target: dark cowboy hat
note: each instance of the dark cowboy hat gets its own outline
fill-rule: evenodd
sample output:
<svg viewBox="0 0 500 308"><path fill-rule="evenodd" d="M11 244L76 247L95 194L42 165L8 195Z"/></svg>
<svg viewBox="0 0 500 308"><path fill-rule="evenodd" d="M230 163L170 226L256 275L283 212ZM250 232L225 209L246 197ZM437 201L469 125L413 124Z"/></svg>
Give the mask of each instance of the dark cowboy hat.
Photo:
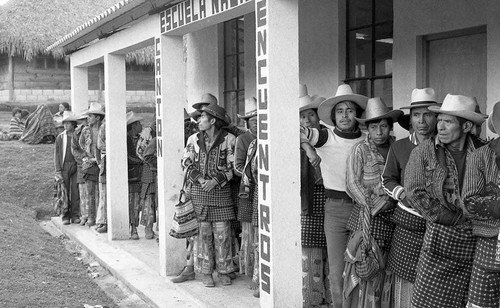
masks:
<svg viewBox="0 0 500 308"><path fill-rule="evenodd" d="M229 125L230 121L230 119L227 115L226 110L215 102L211 103L212 104L202 106L199 110L201 112L205 112L218 119L219 119L225 123L225 125Z"/></svg>

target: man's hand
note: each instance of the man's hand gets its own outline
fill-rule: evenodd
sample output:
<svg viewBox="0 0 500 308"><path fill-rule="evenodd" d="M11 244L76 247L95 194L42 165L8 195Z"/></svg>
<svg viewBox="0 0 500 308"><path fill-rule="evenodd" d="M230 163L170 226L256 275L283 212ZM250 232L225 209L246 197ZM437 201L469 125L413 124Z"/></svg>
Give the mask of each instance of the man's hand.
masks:
<svg viewBox="0 0 500 308"><path fill-rule="evenodd" d="M306 143L304 143L301 145L305 152L306 154L309 159L310 163L315 167L317 167L320 165L321 159L320 157L313 148L312 146Z"/></svg>
<svg viewBox="0 0 500 308"><path fill-rule="evenodd" d="M213 190L217 185L219 183L213 179L209 180L206 180L202 183L200 183L202 187L202 188L205 192L209 192Z"/></svg>
<svg viewBox="0 0 500 308"><path fill-rule="evenodd" d="M61 174L60 173L56 173L55 176L55 181L58 182L62 182L63 180L63 178Z"/></svg>

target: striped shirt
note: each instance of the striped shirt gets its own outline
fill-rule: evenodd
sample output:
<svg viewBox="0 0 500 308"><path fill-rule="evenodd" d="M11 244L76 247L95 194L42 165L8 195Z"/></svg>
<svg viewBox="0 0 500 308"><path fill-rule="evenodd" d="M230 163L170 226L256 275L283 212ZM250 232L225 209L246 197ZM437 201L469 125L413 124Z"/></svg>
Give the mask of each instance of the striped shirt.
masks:
<svg viewBox="0 0 500 308"><path fill-rule="evenodd" d="M15 117L14 117L10 120L9 133L12 134L22 135L22 134L24 130L24 125L19 118Z"/></svg>
<svg viewBox="0 0 500 308"><path fill-rule="evenodd" d="M365 196L366 196L367 190L371 190L372 208L372 215L375 215L391 199L385 192L382 186L381 177L385 164L385 160L368 134L365 140L364 140L358 143L352 148L351 155L349 155L347 161L346 186L348 195L357 203L363 205L367 204ZM391 144L394 140L394 137L390 137L389 141Z"/></svg>

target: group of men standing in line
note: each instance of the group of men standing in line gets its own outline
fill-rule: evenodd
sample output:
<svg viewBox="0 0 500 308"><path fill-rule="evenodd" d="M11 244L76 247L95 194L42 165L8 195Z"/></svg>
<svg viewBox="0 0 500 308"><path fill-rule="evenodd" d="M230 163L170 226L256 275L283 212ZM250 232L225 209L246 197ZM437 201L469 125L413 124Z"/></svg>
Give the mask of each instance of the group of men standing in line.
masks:
<svg viewBox="0 0 500 308"><path fill-rule="evenodd" d="M61 218L64 225L72 223L90 227L95 226L97 233L107 233L106 180L106 136L104 119L105 115L104 107L98 103L91 103L88 109L77 115L67 109L62 115L62 122L65 130L56 137L54 154L55 170L55 181L62 182L67 196L61 210ZM129 191L130 237L135 240L139 239L137 228L139 224L139 212L143 213L141 222L145 225L145 238L154 239L153 225L156 220L156 145L155 140L156 132L154 123L143 130L141 122L142 118L131 111L126 114L127 132L127 156Z"/></svg>

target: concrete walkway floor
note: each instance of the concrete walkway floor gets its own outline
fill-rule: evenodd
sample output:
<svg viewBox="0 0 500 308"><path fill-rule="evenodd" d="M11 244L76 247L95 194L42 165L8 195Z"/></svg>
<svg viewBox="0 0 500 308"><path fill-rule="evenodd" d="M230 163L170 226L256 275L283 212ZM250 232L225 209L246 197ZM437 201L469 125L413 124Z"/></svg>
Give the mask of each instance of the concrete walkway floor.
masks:
<svg viewBox="0 0 500 308"><path fill-rule="evenodd" d="M163 277L159 275L159 249L155 240L145 240L144 235L144 227L138 229L140 239L136 241L130 240L108 241L106 234L100 234L95 231L94 227L90 228L73 224L69 225L62 225L60 217L52 217L51 221L64 234L72 240L78 243L93 256L105 268L114 276L121 281L146 302L156 307L259 307L259 299L252 296L252 291L248 287L250 279L243 275L239 275L230 286L223 286L219 284L216 275L213 276L216 283L216 288L208 288L204 287L198 274L195 280L177 284L170 282L171 277Z"/></svg>

